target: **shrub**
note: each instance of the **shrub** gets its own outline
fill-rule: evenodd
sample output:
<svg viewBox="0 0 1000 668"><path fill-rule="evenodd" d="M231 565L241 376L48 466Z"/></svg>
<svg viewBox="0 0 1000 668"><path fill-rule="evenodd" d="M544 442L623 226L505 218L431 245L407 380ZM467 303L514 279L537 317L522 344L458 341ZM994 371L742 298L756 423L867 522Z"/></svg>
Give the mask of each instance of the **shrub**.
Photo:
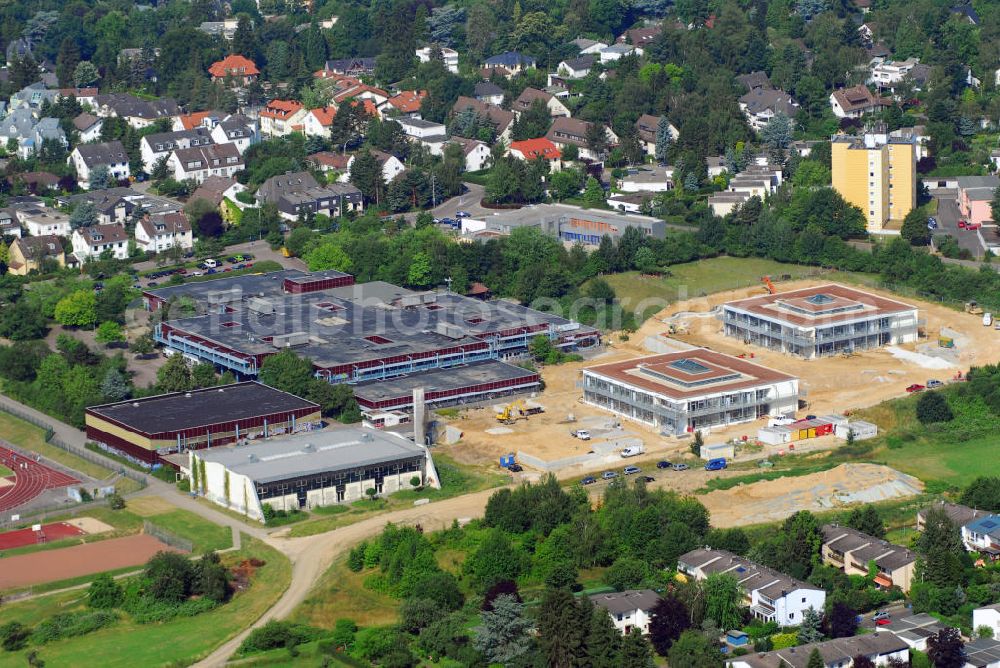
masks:
<svg viewBox="0 0 1000 668"><path fill-rule="evenodd" d="M358 630L357 624L352 619L338 619L335 624L333 633L330 640L336 648L341 648L348 651L354 645L356 634Z"/></svg>
<svg viewBox="0 0 1000 668"><path fill-rule="evenodd" d="M308 642L315 639L320 634L317 630L307 626L286 621L271 620L263 626L252 631L237 650L237 654L244 655L279 648L292 648L304 642Z"/></svg>
<svg viewBox="0 0 1000 668"><path fill-rule="evenodd" d="M34 642L38 644L43 644L63 638L75 637L90 633L110 625L117 621L118 617L115 613L105 610L98 610L90 612L60 613L41 622L35 629L32 635Z"/></svg>
<svg viewBox="0 0 1000 668"><path fill-rule="evenodd" d="M928 424L951 421L954 416L944 396L939 392L926 392L920 396L916 408L916 415L918 420L923 424Z"/></svg>
<svg viewBox="0 0 1000 668"><path fill-rule="evenodd" d="M92 582L88 589L87 598L87 603L89 607L96 609L109 609L119 607L123 601L123 592L121 588L109 574L105 573L97 576Z"/></svg>
<svg viewBox="0 0 1000 668"><path fill-rule="evenodd" d="M171 552L159 552L146 563L145 576L147 583L146 591L152 598L159 601L179 603L187 598L191 594L194 571L192 564L186 557L180 554Z"/></svg>
<svg viewBox="0 0 1000 668"><path fill-rule="evenodd" d="M111 510L120 510L126 508L126 503L123 497L116 493L112 493L107 496L108 505Z"/></svg>
<svg viewBox="0 0 1000 668"><path fill-rule="evenodd" d="M434 622L445 616L446 612L434 601L427 598L413 597L405 600L400 609L400 627L405 631L412 634L416 634Z"/></svg>
<svg viewBox="0 0 1000 668"><path fill-rule="evenodd" d="M367 543L363 542L350 550L348 557L348 566L351 571L355 572L359 572L365 567L365 554Z"/></svg>
<svg viewBox="0 0 1000 668"><path fill-rule="evenodd" d="M26 644L31 633L31 629L16 621L12 621L0 626L0 645L5 651L12 652L22 649Z"/></svg>

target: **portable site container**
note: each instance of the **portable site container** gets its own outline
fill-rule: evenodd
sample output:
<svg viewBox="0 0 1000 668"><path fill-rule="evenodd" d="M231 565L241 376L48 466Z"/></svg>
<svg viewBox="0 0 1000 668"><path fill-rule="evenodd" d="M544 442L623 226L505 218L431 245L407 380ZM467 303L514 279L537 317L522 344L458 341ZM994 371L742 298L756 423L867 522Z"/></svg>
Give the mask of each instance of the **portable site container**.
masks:
<svg viewBox="0 0 1000 668"><path fill-rule="evenodd" d="M863 421L857 420L836 428L836 436L846 440L849 432L853 431L855 440L857 441L869 439L875 437L879 431L875 424Z"/></svg>
<svg viewBox="0 0 1000 668"><path fill-rule="evenodd" d="M703 445L700 451L700 457L705 460L709 460L721 458L732 459L735 457L735 446L731 443L719 443L721 444Z"/></svg>
<svg viewBox="0 0 1000 668"><path fill-rule="evenodd" d="M793 430L783 426L775 426L758 429L757 440L769 445L780 445L792 442Z"/></svg>

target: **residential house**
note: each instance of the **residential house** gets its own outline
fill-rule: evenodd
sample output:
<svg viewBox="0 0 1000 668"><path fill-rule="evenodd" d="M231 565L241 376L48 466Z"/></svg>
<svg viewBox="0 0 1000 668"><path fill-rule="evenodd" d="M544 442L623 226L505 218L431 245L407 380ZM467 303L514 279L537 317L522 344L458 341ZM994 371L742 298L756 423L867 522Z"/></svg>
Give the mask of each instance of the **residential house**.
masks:
<svg viewBox="0 0 1000 668"><path fill-rule="evenodd" d="M972 625L972 630L977 631L983 627L988 627L992 632L993 638L1000 638L1000 602L982 607L973 610Z"/></svg>
<svg viewBox="0 0 1000 668"><path fill-rule="evenodd" d="M159 160L168 158L173 151L198 146L206 146L214 143L210 130L205 127L198 127L191 130L185 130L151 134L142 137L140 141L140 152L143 168L147 172L152 172Z"/></svg>
<svg viewBox="0 0 1000 668"><path fill-rule="evenodd" d="M478 140L459 137L451 137L447 142L461 145L465 159L465 171L469 171L474 172L484 170L489 166L492 156L489 145L483 142Z"/></svg>
<svg viewBox="0 0 1000 668"><path fill-rule="evenodd" d="M619 181L619 188L622 192L631 193L643 192L654 193L670 191L674 189L674 168L669 166L646 169L630 169Z"/></svg>
<svg viewBox="0 0 1000 668"><path fill-rule="evenodd" d="M213 82L224 82L231 81L238 85L249 85L259 77L260 71L252 60L238 54L231 54L222 60L214 62L208 69Z"/></svg>
<svg viewBox="0 0 1000 668"><path fill-rule="evenodd" d="M511 142L508 153L513 157L524 161L541 159L547 161L550 167L550 172L560 171L562 153L555 143L544 137L540 138Z"/></svg>
<svg viewBox="0 0 1000 668"><path fill-rule="evenodd" d="M403 131L408 137L419 140L425 140L430 138L446 136L447 132L445 125L438 123L415 118L404 117L396 119L402 127Z"/></svg>
<svg viewBox="0 0 1000 668"><path fill-rule="evenodd" d="M779 112L793 121L800 105L786 92L775 89L754 88L739 98L739 105L752 129L759 133Z"/></svg>
<svg viewBox="0 0 1000 668"><path fill-rule="evenodd" d="M95 98L99 93L98 87L75 87L73 88L62 88L58 89L58 99L73 97L82 105L93 107Z"/></svg>
<svg viewBox="0 0 1000 668"><path fill-rule="evenodd" d="M459 55L457 51L451 48L443 46L437 46L440 56L447 70L454 74L458 74L458 67ZM415 54L421 63L429 62L433 56L434 52L434 46L427 46L416 50Z"/></svg>
<svg viewBox="0 0 1000 668"><path fill-rule="evenodd" d="M925 613L892 618L889 624L882 628L891 632L908 645L910 649L923 652L927 652L927 640L946 627L937 618Z"/></svg>
<svg viewBox="0 0 1000 668"><path fill-rule="evenodd" d="M766 72L760 71L755 71L750 73L737 76L736 78L739 83L746 88L747 92L758 89L771 90L773 87Z"/></svg>
<svg viewBox="0 0 1000 668"><path fill-rule="evenodd" d="M725 191L710 194L708 198L708 204L713 214L718 217L724 217L739 209L751 196L744 192L739 192Z"/></svg>
<svg viewBox="0 0 1000 668"><path fill-rule="evenodd" d="M473 95L476 100L487 104L500 105L503 101L506 92L501 87L494 83L487 81L477 83L474 88Z"/></svg>
<svg viewBox="0 0 1000 668"><path fill-rule="evenodd" d="M874 584L880 588L897 587L905 593L909 591L914 573L917 555L908 549L871 536L850 528L828 523L821 528L823 539L821 552L824 563L842 570L849 575L868 576L871 565L875 566Z"/></svg>
<svg viewBox="0 0 1000 668"><path fill-rule="evenodd" d="M649 634L649 626L652 610L660 600L660 596L654 591L649 589L630 590L592 595L588 597L595 606L605 609L609 614L616 629L624 635L635 632Z"/></svg>
<svg viewBox="0 0 1000 668"><path fill-rule="evenodd" d="M600 62L604 64L615 62L624 57L635 55L640 57L644 51L640 48L632 45L619 43L606 47L599 52Z"/></svg>
<svg viewBox="0 0 1000 668"><path fill-rule="evenodd" d="M988 515L971 521L961 526L961 535L963 543L968 551L981 553L993 559L1000 557L1000 515Z"/></svg>
<svg viewBox="0 0 1000 668"><path fill-rule="evenodd" d="M865 85L858 85L853 87L836 90L830 95L829 99L834 115L840 118L858 118L868 113L876 112L892 104L887 100L875 95Z"/></svg>
<svg viewBox="0 0 1000 668"><path fill-rule="evenodd" d="M970 3L963 3L953 6L950 11L953 15L961 17L965 21L972 25L978 26L980 23L980 17L976 11Z"/></svg>
<svg viewBox="0 0 1000 668"><path fill-rule="evenodd" d="M87 112L83 112L73 119L73 124L79 134L79 139L80 143L90 143L99 140L104 120Z"/></svg>
<svg viewBox="0 0 1000 668"><path fill-rule="evenodd" d="M987 511L975 509L959 504L948 503L943 501L938 501L931 505L918 511L916 515L916 527L918 531L923 531L925 526L928 513L934 509L940 509L945 515L955 526L960 527L976 519L991 515Z"/></svg>
<svg viewBox="0 0 1000 668"><path fill-rule="evenodd" d="M876 58L872 59L867 83L880 89L886 88L894 92L894 87L906 79L913 68L919 64L919 58L913 57L900 61L894 61L890 59Z"/></svg>
<svg viewBox="0 0 1000 668"><path fill-rule="evenodd" d="M42 235L20 238L16 238L10 245L7 265L9 273L21 276L26 275L32 271L40 270L45 259L52 259L60 268L65 266L65 256L60 238L55 235Z"/></svg>
<svg viewBox="0 0 1000 668"><path fill-rule="evenodd" d="M370 75L374 73L375 67L375 58L371 57L357 57L344 59L326 61L323 71L332 74L354 76Z"/></svg>
<svg viewBox="0 0 1000 668"><path fill-rule="evenodd" d="M333 97L333 102L338 105L343 103L348 100L355 99L361 101L370 101L377 108L387 102L391 96L389 93L382 89L359 82L361 81L344 79L339 82L338 90Z"/></svg>
<svg viewBox="0 0 1000 668"><path fill-rule="evenodd" d="M285 136L295 132L302 131L304 119L307 113L303 105L299 101L274 99L268 102L259 114L261 135L268 138Z"/></svg>
<svg viewBox="0 0 1000 668"><path fill-rule="evenodd" d="M115 140L110 142L78 145L72 152L67 160L75 169L78 182L82 188L89 189L90 176L94 169L100 166L106 167L112 179L117 180L127 180L130 175L129 160L121 141Z"/></svg>
<svg viewBox="0 0 1000 668"><path fill-rule="evenodd" d="M512 125L515 118L514 113L493 105L484 103L470 97L459 96L452 108L452 116L467 110L472 110L479 116L488 120L490 124L494 126L497 141L503 141L510 144Z"/></svg>
<svg viewBox="0 0 1000 668"><path fill-rule="evenodd" d="M124 224L130 219L134 219L138 214L149 215L160 215L182 211L182 205L175 199L150 195L127 187L113 187L108 189L91 191L65 196L57 196L56 201L60 207L74 207L85 202L94 206L98 216L98 221L103 224L116 223Z"/></svg>
<svg viewBox="0 0 1000 668"><path fill-rule="evenodd" d="M598 56L591 54L586 54L574 58L570 58L560 62L557 68L558 75L567 79L575 80L584 78L588 76L595 63L598 62Z"/></svg>
<svg viewBox="0 0 1000 668"><path fill-rule="evenodd" d="M727 668L806 668L809 662L809 658L814 650L820 654L825 668L853 668L855 657L864 656L877 667L900 664L909 665L909 646L891 632L877 631L870 634L841 638L759 653L755 652L727 659Z"/></svg>
<svg viewBox="0 0 1000 668"><path fill-rule="evenodd" d="M67 141L57 119L47 118L36 120L33 111L27 107L21 107L15 109L0 121L0 142L7 144L13 141L17 144L17 155L23 159L27 159L32 156L45 138L51 138L55 139L65 146Z"/></svg>
<svg viewBox="0 0 1000 668"><path fill-rule="evenodd" d="M657 138L657 134L661 117L648 114L642 114L635 124L640 140L647 155L655 156ZM679 132L677 128L668 121L668 131L672 140L676 141L679 136Z"/></svg>
<svg viewBox="0 0 1000 668"><path fill-rule="evenodd" d="M55 103L59 96L59 91L47 88L43 82L35 82L12 94L9 101L9 109L12 111L19 109L29 109L35 112L40 110L44 102Z"/></svg>
<svg viewBox="0 0 1000 668"><path fill-rule="evenodd" d="M23 148L25 154L29 156L41 150L46 142L54 142L63 148L67 148L69 143L58 119L49 117L41 119L34 125L31 136Z"/></svg>
<svg viewBox="0 0 1000 668"><path fill-rule="evenodd" d="M379 150L371 150L371 153L378 163L381 168L383 177L385 183L390 183L405 170L405 165L395 156Z"/></svg>
<svg viewBox="0 0 1000 668"><path fill-rule="evenodd" d="M57 211L40 205L26 203L10 205L20 225L32 236L54 235L64 237L70 235L71 227L68 216Z"/></svg>
<svg viewBox="0 0 1000 668"><path fill-rule="evenodd" d="M817 611L824 610L826 594L822 588L805 583L726 551L709 548L698 548L679 557L678 571L686 576L702 581L713 573L728 573L736 578L744 593L744 602L757 619L775 622L781 626L793 626L800 623L806 610L811 608Z"/></svg>
<svg viewBox="0 0 1000 668"><path fill-rule="evenodd" d="M603 157L593 152L587 143L587 133L592 124L589 122L567 117L560 117L555 119L545 137L551 141L564 152L566 146L573 145L577 147L579 158L586 160L599 160ZM614 145L618 143L618 138L610 128L603 127L608 145Z"/></svg>
<svg viewBox="0 0 1000 668"><path fill-rule="evenodd" d="M529 110L536 101L541 102L547 109L551 117L568 117L571 115L569 109L557 98L552 94L533 88L529 87L524 89L517 99L512 104L512 111L519 115Z"/></svg>
<svg viewBox="0 0 1000 668"><path fill-rule="evenodd" d="M341 183L348 183L351 169L358 154L343 155L325 152L320 154L315 154L309 158L311 163L323 165L319 168L324 172L332 171L338 174L337 181ZM384 183L389 183L405 171L405 165L396 156L377 150L369 150L381 169Z"/></svg>
<svg viewBox="0 0 1000 668"><path fill-rule="evenodd" d="M127 259L129 236L123 225L114 224L99 225L78 228L72 232L72 244L74 256L82 263L97 259L106 252L110 252L115 259Z"/></svg>
<svg viewBox="0 0 1000 668"><path fill-rule="evenodd" d="M244 168L244 160L235 146L231 144L216 145L212 144L175 150L168 159L167 165L176 181L186 181L190 180L200 184L209 176L233 177L236 173Z"/></svg>
<svg viewBox="0 0 1000 668"><path fill-rule="evenodd" d="M189 200L202 199L207 201L219 208L226 199L235 202L237 194L246 190L245 186L231 177L215 176L208 176L191 195Z"/></svg>
<svg viewBox="0 0 1000 668"><path fill-rule="evenodd" d="M133 128L142 129L151 125L159 119L172 119L180 114L180 109L176 101L170 98L141 99L130 94L114 93L95 96L94 104L99 117L119 117L125 119Z"/></svg>
<svg viewBox="0 0 1000 668"><path fill-rule="evenodd" d="M19 222L13 211L5 208L0 210L0 238L5 237L10 237L21 238L23 235L23 231Z"/></svg>
<svg viewBox="0 0 1000 668"><path fill-rule="evenodd" d="M216 144L233 144L242 155L248 148L259 141L259 134L255 122L241 115L231 115L213 126L211 130L211 136Z"/></svg>
<svg viewBox="0 0 1000 668"><path fill-rule="evenodd" d="M207 21L200 24L197 29L202 32L211 37L220 37L228 41L232 41L238 26L238 19L233 18L220 21Z"/></svg>
<svg viewBox="0 0 1000 668"><path fill-rule="evenodd" d="M338 183L320 186L313 176L306 171L275 176L267 180L257 189L258 204L273 203L277 206L280 215L287 220L297 220L301 214L323 214L332 217L338 217L352 211L359 212L363 209L363 198L361 192L355 186L345 183Z"/></svg>
<svg viewBox="0 0 1000 668"><path fill-rule="evenodd" d="M509 74L506 75L511 76L527 69L536 68L536 58L512 51L508 51L488 58L484 63L485 69L501 69Z"/></svg>
<svg viewBox="0 0 1000 668"><path fill-rule="evenodd" d="M390 111L394 115L420 118L420 112L423 101L428 95L426 90L411 90L407 91L403 91L392 97L382 106L382 111Z"/></svg>
<svg viewBox="0 0 1000 668"><path fill-rule="evenodd" d="M711 179L728 171L727 163L724 156L709 156L706 158L707 172L708 178Z"/></svg>
<svg viewBox="0 0 1000 668"><path fill-rule="evenodd" d="M571 43L577 47L579 55L587 55L599 53L601 49L606 48L608 44L598 41L586 38L579 38L571 41Z"/></svg>
<svg viewBox="0 0 1000 668"><path fill-rule="evenodd" d="M337 153L330 151L323 151L307 156L306 160L316 169L324 174L332 172L339 174L347 173L354 155Z"/></svg>
<svg viewBox="0 0 1000 668"><path fill-rule="evenodd" d="M337 112L336 107L330 106L326 106L310 110L304 117L302 122L304 134L328 139L330 137L332 124Z"/></svg>
<svg viewBox="0 0 1000 668"><path fill-rule="evenodd" d="M204 127L210 129L228 115L224 112L214 110L204 110L202 111L179 115L173 119L171 130L175 131L190 130L200 127Z"/></svg>
<svg viewBox="0 0 1000 668"><path fill-rule="evenodd" d="M135 240L138 247L146 252L161 252L176 247L189 251L193 246L193 239L192 228L185 214L179 212L170 214L145 217L136 224L135 231Z"/></svg>
<svg viewBox="0 0 1000 668"><path fill-rule="evenodd" d="M59 177L49 172L39 171L21 173L14 178L20 179L28 188L33 193L56 189L59 182Z"/></svg>
<svg viewBox="0 0 1000 668"><path fill-rule="evenodd" d="M992 638L977 638L966 643L963 649L965 664L964 668L1000 668L1000 640Z"/></svg>
<svg viewBox="0 0 1000 668"><path fill-rule="evenodd" d="M993 222L991 207L994 192L1000 184L1000 178L994 175L988 176L970 176L958 177L958 195L957 202L961 214L968 222L983 224Z"/></svg>
<svg viewBox="0 0 1000 668"><path fill-rule="evenodd" d="M627 213L640 214L646 207L650 206L657 194L649 192L638 192L636 193L617 193L611 195L605 200L609 207Z"/></svg>
<svg viewBox="0 0 1000 668"><path fill-rule="evenodd" d="M653 25L653 26L634 28L627 30L617 38L617 42L621 44L629 44L641 47L647 46L655 42L658 37L662 34L663 30L662 25Z"/></svg>

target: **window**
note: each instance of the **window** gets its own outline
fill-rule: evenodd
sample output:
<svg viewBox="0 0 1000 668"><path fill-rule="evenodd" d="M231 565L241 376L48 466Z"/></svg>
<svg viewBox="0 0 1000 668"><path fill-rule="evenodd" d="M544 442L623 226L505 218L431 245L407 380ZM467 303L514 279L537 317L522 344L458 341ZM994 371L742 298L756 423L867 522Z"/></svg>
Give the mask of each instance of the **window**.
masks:
<svg viewBox="0 0 1000 668"><path fill-rule="evenodd" d="M790 612L788 615L789 620L794 619L795 615L795 613L794 612Z"/></svg>

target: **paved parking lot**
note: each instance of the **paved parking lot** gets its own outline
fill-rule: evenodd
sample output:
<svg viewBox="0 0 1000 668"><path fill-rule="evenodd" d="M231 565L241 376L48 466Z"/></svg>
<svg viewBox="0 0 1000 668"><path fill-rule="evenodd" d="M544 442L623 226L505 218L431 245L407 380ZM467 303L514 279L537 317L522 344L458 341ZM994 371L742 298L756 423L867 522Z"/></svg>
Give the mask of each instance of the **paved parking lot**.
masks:
<svg viewBox="0 0 1000 668"><path fill-rule="evenodd" d="M938 197L938 211L935 217L938 222L938 229L931 231L934 236L945 234L955 238L961 248L969 251L977 259L984 255L984 249L980 241L979 235L974 231L965 230L958 227L957 223L959 219L963 218L953 194Z"/></svg>

